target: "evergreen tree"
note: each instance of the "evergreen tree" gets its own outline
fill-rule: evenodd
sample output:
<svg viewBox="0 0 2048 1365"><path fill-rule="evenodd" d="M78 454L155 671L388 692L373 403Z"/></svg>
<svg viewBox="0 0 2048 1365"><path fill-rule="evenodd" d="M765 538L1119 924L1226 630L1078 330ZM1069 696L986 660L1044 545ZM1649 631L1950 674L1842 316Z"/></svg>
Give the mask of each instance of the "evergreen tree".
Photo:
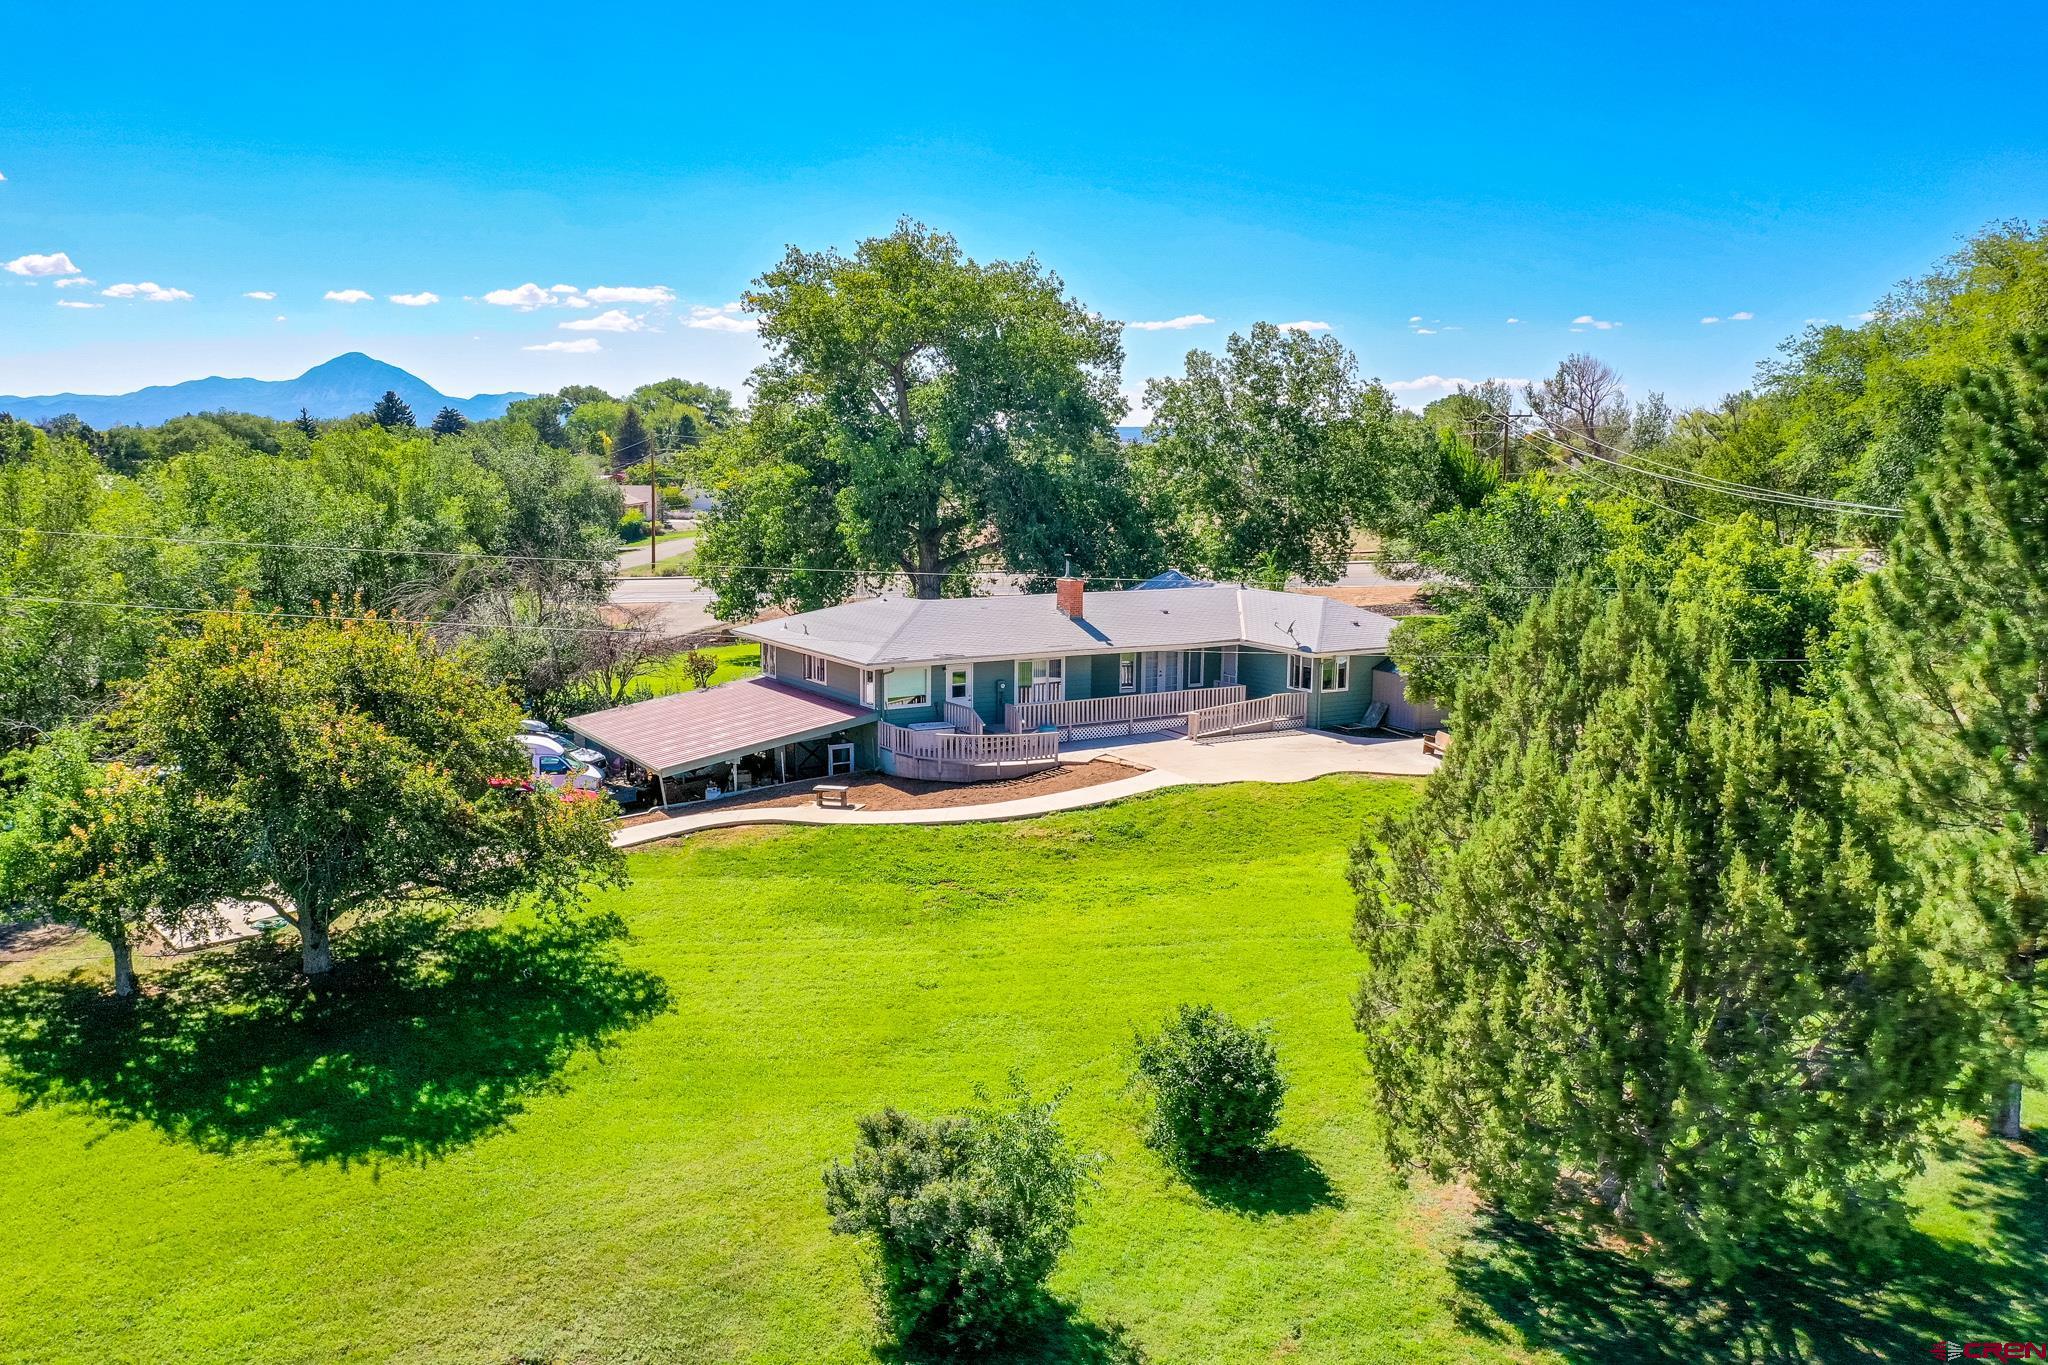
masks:
<svg viewBox="0 0 2048 1365"><path fill-rule="evenodd" d="M611 457L616 467L627 468L643 463L654 454L654 449L649 439L645 425L636 407L628 404L612 441Z"/></svg>
<svg viewBox="0 0 2048 1365"><path fill-rule="evenodd" d="M436 415L431 426L432 432L437 435L451 435L460 433L468 427L468 420L458 411L451 406L443 406Z"/></svg>
<svg viewBox="0 0 2048 1365"><path fill-rule="evenodd" d="M1635 582L1608 591L1581 579L1534 606L1457 698L1454 746L1417 811L1359 846L1357 939L1369 959L1356 1010L1393 1155L1468 1174L1480 1191L1518 1217L1571 1212L1643 1240L1675 1269L1720 1278L1771 1254L1772 1235L1803 1226L1871 1249L1893 1228L1902 1178L1957 1069L1969 1021L1938 987L1913 938L1908 880L1845 786L1824 702L1800 689L1798 667L1751 663L1774 632L1745 629L1748 603L1723 601L1705 574L1663 600ZM1777 638L1798 639L1812 623L1783 622Z"/></svg>
<svg viewBox="0 0 2048 1365"><path fill-rule="evenodd" d="M300 414L294 423L301 432L310 439L317 437L320 432L319 424L311 418L308 409L302 406Z"/></svg>
<svg viewBox="0 0 2048 1365"><path fill-rule="evenodd" d="M1912 820L1914 861L1932 896L1953 913L1940 945L1964 966L1985 974L1978 987L2000 1004L1997 1055L1983 1081L2005 1083L2000 1128L2009 1136L2019 1136L2019 1080L2027 1074L2025 1052L2044 1038L2042 960L2048 953L2048 576L2048 333L2012 339L2013 368L1977 370L1959 387L1938 453L1923 467L1883 569L1872 578L1848 659L1848 730L1864 748L1888 806Z"/></svg>
<svg viewBox="0 0 2048 1365"><path fill-rule="evenodd" d="M416 427L415 417L409 406L392 390L387 390L374 406L370 415L377 424L387 429Z"/></svg>

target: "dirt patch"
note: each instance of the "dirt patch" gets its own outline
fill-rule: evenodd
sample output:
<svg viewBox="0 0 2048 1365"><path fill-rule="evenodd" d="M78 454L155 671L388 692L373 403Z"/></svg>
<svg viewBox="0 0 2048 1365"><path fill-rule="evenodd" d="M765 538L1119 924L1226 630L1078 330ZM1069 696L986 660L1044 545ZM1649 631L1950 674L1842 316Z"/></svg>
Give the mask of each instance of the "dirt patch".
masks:
<svg viewBox="0 0 2048 1365"><path fill-rule="evenodd" d="M1369 608L1378 614L1394 617L1425 613L1430 610L1418 597L1428 585L1420 582L1378 585L1305 587L1300 591L1333 599L1347 605Z"/></svg>
<svg viewBox="0 0 2048 1365"><path fill-rule="evenodd" d="M848 801L867 810L907 810L975 806L1029 798L1104 784L1134 776L1145 769L1111 759L1095 759L1009 779L963 784L908 780L876 774L861 774L841 779L849 788ZM674 808L669 814L687 813L702 809L787 808L816 804L808 781L757 796L723 798L712 805L695 804ZM618 826L630 826L667 818L661 811L648 811L616 821Z"/></svg>

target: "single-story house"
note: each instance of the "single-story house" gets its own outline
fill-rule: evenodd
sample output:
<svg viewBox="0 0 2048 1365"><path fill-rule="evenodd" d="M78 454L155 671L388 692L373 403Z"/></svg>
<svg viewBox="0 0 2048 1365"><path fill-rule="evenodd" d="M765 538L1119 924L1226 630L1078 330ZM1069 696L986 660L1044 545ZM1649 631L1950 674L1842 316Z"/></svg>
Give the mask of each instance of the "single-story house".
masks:
<svg viewBox="0 0 2048 1365"><path fill-rule="evenodd" d="M1356 725L1381 701L1391 724L1412 730L1435 724L1435 712L1409 704L1386 652L1393 619L1331 598L1293 592L1202 584L1091 592L1079 578L1062 578L1052 593L941 599L877 598L735 627L733 634L762 645L762 678L573 718L568 729L656 776L686 777L723 763L737 781L736 754L752 754L755 771L788 781L822 774L843 762L912 777L974 781L1052 766L1064 741L1174 730L1201 738L1253 730ZM841 746L836 759L791 746L814 744L820 735Z"/></svg>

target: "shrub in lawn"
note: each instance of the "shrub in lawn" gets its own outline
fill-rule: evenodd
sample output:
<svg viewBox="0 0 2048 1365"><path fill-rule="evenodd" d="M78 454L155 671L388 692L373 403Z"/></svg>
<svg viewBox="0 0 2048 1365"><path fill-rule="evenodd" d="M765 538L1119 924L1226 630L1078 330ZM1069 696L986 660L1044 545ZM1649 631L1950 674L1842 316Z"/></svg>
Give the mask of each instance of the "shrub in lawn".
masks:
<svg viewBox="0 0 2048 1365"><path fill-rule="evenodd" d="M888 1109L860 1120L858 1145L849 1163L835 1160L824 1176L833 1232L872 1238L874 1287L880 1311L903 1344L973 1351L999 1346L1038 1310L1044 1282L1069 1242L1082 1189L1091 1177L1091 1160L1074 1152L1056 1121L1057 1099L1038 1104L1019 1086L1006 1106L983 1104L962 1115L925 1121Z"/></svg>
<svg viewBox="0 0 2048 1365"><path fill-rule="evenodd" d="M1267 1025L1245 1028L1207 1005L1182 1005L1156 1034L1139 1033L1136 1039L1137 1078L1150 1090L1153 1110L1147 1140L1174 1162L1190 1167L1225 1167L1245 1161L1263 1149L1277 1125L1287 1087Z"/></svg>

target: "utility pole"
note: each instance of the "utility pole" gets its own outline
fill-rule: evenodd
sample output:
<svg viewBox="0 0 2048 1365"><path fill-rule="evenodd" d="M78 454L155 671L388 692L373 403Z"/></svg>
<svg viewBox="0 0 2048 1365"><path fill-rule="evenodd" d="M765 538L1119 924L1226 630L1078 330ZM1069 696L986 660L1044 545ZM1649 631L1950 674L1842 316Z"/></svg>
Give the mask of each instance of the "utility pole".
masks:
<svg viewBox="0 0 2048 1365"><path fill-rule="evenodd" d="M653 435L649 433L646 443L648 474L650 482L650 508L653 524L650 542L650 573L658 575L658 550L661 525L657 448Z"/></svg>

